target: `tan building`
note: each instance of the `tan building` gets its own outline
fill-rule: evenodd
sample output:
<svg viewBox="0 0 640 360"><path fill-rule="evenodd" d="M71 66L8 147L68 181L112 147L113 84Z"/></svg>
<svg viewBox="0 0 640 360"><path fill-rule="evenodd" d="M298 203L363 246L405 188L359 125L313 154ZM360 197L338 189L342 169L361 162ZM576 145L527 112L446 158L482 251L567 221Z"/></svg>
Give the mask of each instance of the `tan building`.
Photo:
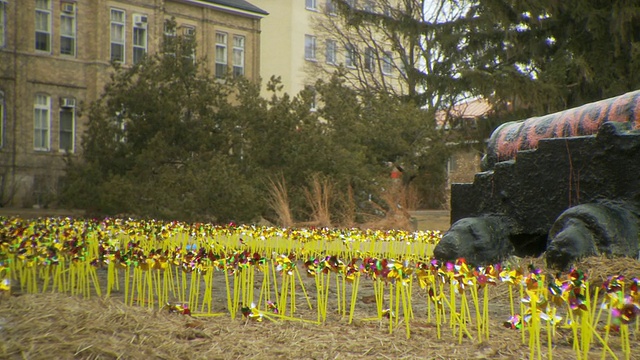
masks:
<svg viewBox="0 0 640 360"><path fill-rule="evenodd" d="M99 97L112 71L111 62L117 62L126 67L140 61L145 54L158 51L165 32L165 20L175 18L180 33L195 36L198 44L195 56L208 58L208 67L218 76L228 72L257 81L259 77L260 55L260 20L268 13L243 0L0 0L0 206L44 206L56 191L59 177L63 174L65 155L77 156L81 137L86 125L87 105Z"/></svg>
<svg viewBox="0 0 640 360"><path fill-rule="evenodd" d="M342 29L340 17L335 16L335 4L330 0L253 0L251 2L270 13L262 22L262 46L261 71L264 85L273 74L282 78L283 91L295 95L308 86L312 86L318 78L326 78L341 65L348 70L353 79L367 79L378 84L387 84L402 92L399 59L395 59L390 46L385 45L383 41L378 41L374 38L368 38L370 34L349 34ZM372 1L350 1L359 11L370 11L381 12L385 10Z"/></svg>
<svg viewBox="0 0 640 360"><path fill-rule="evenodd" d="M477 119L488 114L491 110L491 105L485 99L475 98L463 102L447 110L441 110L436 113L436 123L439 128L446 130L462 130L466 127L476 128L477 124ZM477 141L467 140L466 145L470 145L457 149L449 158L447 164L447 177L446 191L449 196L452 183L472 183L476 173L481 171L480 167L482 154L471 145L477 145ZM460 143L450 143L451 146L460 145Z"/></svg>

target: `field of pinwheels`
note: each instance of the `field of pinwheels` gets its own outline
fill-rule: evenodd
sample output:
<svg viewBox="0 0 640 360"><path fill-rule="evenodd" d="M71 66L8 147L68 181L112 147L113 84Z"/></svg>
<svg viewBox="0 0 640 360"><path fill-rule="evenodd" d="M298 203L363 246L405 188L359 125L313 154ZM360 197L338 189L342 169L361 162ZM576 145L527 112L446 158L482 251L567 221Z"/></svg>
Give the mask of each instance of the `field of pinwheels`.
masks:
<svg viewBox="0 0 640 360"><path fill-rule="evenodd" d="M625 359L638 358L633 347L640 333L636 319L640 312L640 265L636 259L586 258L566 273L550 273L539 259L511 259L507 262L478 268L462 259L444 264L430 257L440 233L346 229L286 229L282 228L113 219L40 218L33 220L12 217L0 220L0 358L18 359L75 358L89 359L134 358L195 359L278 358L326 359L331 358L498 358L511 359L530 358Z"/></svg>

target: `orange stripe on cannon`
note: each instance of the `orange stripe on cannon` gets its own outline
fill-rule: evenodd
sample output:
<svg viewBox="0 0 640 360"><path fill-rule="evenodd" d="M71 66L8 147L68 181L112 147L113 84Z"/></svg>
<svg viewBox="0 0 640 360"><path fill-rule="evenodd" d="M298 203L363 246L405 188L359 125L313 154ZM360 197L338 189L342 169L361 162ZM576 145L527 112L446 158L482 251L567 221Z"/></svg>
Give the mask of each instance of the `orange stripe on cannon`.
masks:
<svg viewBox="0 0 640 360"><path fill-rule="evenodd" d="M640 91L635 91L613 98L603 100L549 115L503 124L494 131L489 140L488 156L495 161L502 161L513 159L518 151L537 148L539 141L543 139L590 135L596 134L603 123L608 121L617 122L628 122L633 129L640 129Z"/></svg>

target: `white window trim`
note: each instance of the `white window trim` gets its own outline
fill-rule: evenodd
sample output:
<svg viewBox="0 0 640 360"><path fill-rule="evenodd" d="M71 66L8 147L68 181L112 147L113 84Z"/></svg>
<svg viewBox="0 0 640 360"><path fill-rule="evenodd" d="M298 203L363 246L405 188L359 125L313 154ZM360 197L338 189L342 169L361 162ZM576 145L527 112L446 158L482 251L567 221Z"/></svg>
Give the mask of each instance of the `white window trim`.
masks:
<svg viewBox="0 0 640 360"><path fill-rule="evenodd" d="M355 45L349 44L348 43L345 47L345 67L349 68L350 69L354 69L358 66L356 66L357 57ZM348 63L348 60L351 60L351 64Z"/></svg>
<svg viewBox="0 0 640 360"><path fill-rule="evenodd" d="M305 90L309 91L311 94L311 102L309 111L312 112L317 112L317 92L314 86L312 85L305 85Z"/></svg>
<svg viewBox="0 0 640 360"><path fill-rule="evenodd" d="M386 51L383 53L382 64L382 74L387 75L392 75L393 71L393 64L392 55L391 51Z"/></svg>
<svg viewBox="0 0 640 360"><path fill-rule="evenodd" d="M0 147L1 149L4 145L4 141L5 123L5 96L4 92L0 90Z"/></svg>
<svg viewBox="0 0 640 360"><path fill-rule="evenodd" d="M148 32L146 24L139 26L134 22L132 20L132 30L131 34L132 38L132 60L134 64L139 62L142 59L135 59L135 49L143 49L145 55L148 54ZM140 29L144 31L144 46L136 45L135 40L134 42L136 29ZM133 17L134 19L137 15L146 17L148 15L142 14L134 14Z"/></svg>
<svg viewBox="0 0 640 360"><path fill-rule="evenodd" d="M110 16L110 25L109 29L110 33L110 40L109 44L110 54L110 58L109 56L110 61L114 61L113 59L112 46L114 44L122 45L123 50L122 55L122 60L115 61L123 64L126 63L126 21L127 19L125 10L116 8L110 8L109 14ZM123 34L121 43L114 40L111 36L111 30L114 25L118 25L122 27ZM113 11L122 12L123 14L123 22L116 22L111 19L111 14Z"/></svg>
<svg viewBox="0 0 640 360"><path fill-rule="evenodd" d="M73 13L60 12L60 21L62 25L62 18L67 17L72 18L73 28L73 36L63 35L62 32L62 27L60 30L60 53L62 56L77 57L77 13L76 8L74 3L74 8ZM73 54L62 54L62 38L73 38Z"/></svg>
<svg viewBox="0 0 640 360"><path fill-rule="evenodd" d="M52 4L52 0L48 0L48 9L35 8L34 16L39 12L48 13L48 31L44 32L45 31L39 31L36 29L34 29L34 37L37 32L49 34L48 41L48 50L35 49L35 51L41 53L52 53L52 40L53 36L52 21L52 9L51 11ZM33 47L35 48L35 42Z"/></svg>
<svg viewBox="0 0 640 360"><path fill-rule="evenodd" d="M305 8L308 10L316 11L317 9L317 0L305 0Z"/></svg>
<svg viewBox="0 0 640 360"><path fill-rule="evenodd" d="M325 5L325 13L331 16L337 16L336 7L335 3L333 1L335 0L326 0Z"/></svg>
<svg viewBox="0 0 640 360"><path fill-rule="evenodd" d="M191 37L193 39L195 38L197 29L195 25L191 25L182 24L180 27L182 31L183 36L187 37ZM194 45L192 54L190 55L184 55L185 58L190 58L193 62L195 65L196 61L196 48Z"/></svg>
<svg viewBox="0 0 640 360"><path fill-rule="evenodd" d="M305 60L312 61L317 61L317 57L316 53L317 47L317 40L316 36L307 34L305 34Z"/></svg>
<svg viewBox="0 0 640 360"><path fill-rule="evenodd" d="M233 72L234 76L236 72L235 69L238 68L242 68L242 74L239 76L244 76L245 74L245 53L246 41L246 37L241 35L234 35L233 38L234 39L233 46L233 56L232 60ZM235 55L236 51L240 51L241 53L241 64L236 64L235 61ZM238 46L236 46L236 42L234 41L238 38L242 38L242 47Z"/></svg>
<svg viewBox="0 0 640 360"><path fill-rule="evenodd" d="M34 118L33 122L34 126L33 139L34 150L39 151L50 151L50 144L51 116L51 97L48 95L39 93L34 96ZM36 128L36 110L47 110L46 128ZM39 146L39 144L36 144L36 131L41 131L46 129L46 135L44 147ZM46 105L37 104L36 100L38 96L44 96L47 101Z"/></svg>
<svg viewBox="0 0 640 360"><path fill-rule="evenodd" d="M332 65L337 65L338 61L337 62L338 45L336 40L331 39L327 39L325 44L326 48L325 49L325 53L326 63ZM329 44L330 42L333 46L331 47L332 51L331 54L333 59L331 60L330 61L329 52Z"/></svg>
<svg viewBox="0 0 640 360"><path fill-rule="evenodd" d="M365 47L364 60L364 69L369 72L371 73L375 72L376 64L376 62L375 49L371 47L367 47L366 49Z"/></svg>
<svg viewBox="0 0 640 360"><path fill-rule="evenodd" d="M228 44L227 46L228 38L228 33L224 32L216 32L216 36L215 53L214 52L215 58L215 65L216 63L215 74L216 78L221 78L225 76L228 71ZM220 74L218 77L217 65L223 65L226 70L224 74ZM224 55L222 59L217 58L218 48L224 49ZM217 37L219 35L224 35L224 43L219 43Z"/></svg>
<svg viewBox="0 0 640 360"><path fill-rule="evenodd" d="M58 141L59 148L59 152L64 153L75 153L75 146L76 124L76 112L75 108L66 108L60 107L59 128L59 143ZM62 140L62 112L70 110L72 114L71 133L71 146L69 150L62 148Z"/></svg>

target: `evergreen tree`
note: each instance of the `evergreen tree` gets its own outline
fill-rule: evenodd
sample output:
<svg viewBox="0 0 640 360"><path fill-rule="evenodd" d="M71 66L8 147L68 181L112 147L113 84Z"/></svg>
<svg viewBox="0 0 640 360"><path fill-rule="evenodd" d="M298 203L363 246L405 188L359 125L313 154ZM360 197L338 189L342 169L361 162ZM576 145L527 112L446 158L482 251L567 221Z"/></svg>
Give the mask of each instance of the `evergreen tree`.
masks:
<svg viewBox="0 0 640 360"><path fill-rule="evenodd" d="M200 61L194 61L195 41L189 37L178 36L166 39L163 51L128 69L116 69L101 99L91 105L87 132L83 136L81 161L69 162L66 183L62 200L65 205L87 209L98 214L112 215L122 213L164 219L231 221L249 220L259 214L263 206L252 183L243 171L237 158L232 155L236 125L233 118L226 115L234 112L231 101L238 87L232 79L224 83L213 81Z"/></svg>
<svg viewBox="0 0 640 360"><path fill-rule="evenodd" d="M420 107L446 111L467 97L481 97L491 102L494 111L480 128L480 138L485 137L501 122L558 111L638 89L640 85L640 24L640 3L626 0L537 0L529 1L507 0L382 0L368 1L366 6L345 0L334 0L341 19L329 21L335 34L347 42L391 45L394 52L394 63L403 70L404 89L408 99ZM359 76L357 83L364 89L380 91L381 87Z"/></svg>

